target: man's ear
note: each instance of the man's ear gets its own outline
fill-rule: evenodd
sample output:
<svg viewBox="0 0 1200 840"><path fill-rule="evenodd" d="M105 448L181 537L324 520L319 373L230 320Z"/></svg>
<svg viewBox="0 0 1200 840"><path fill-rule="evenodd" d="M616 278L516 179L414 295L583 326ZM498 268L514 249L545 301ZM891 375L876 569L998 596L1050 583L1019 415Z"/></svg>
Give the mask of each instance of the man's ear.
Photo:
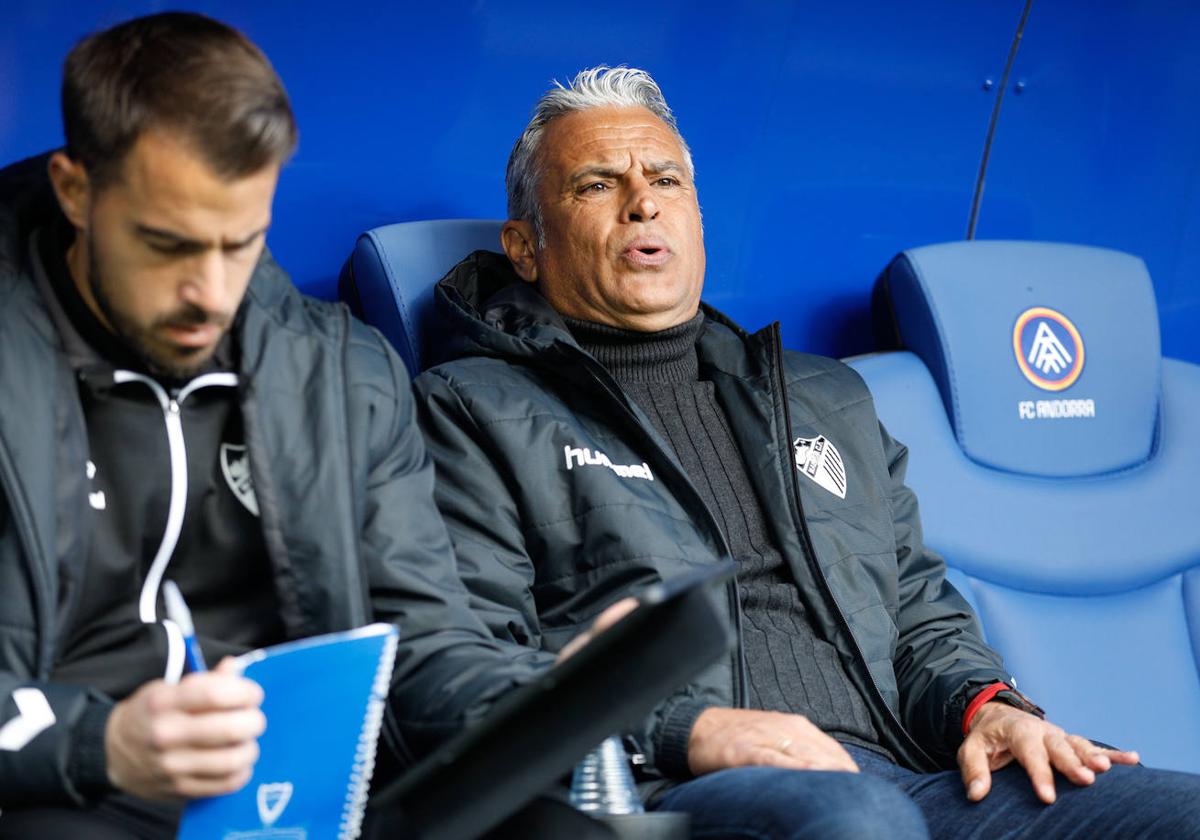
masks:
<svg viewBox="0 0 1200 840"><path fill-rule="evenodd" d="M537 283L537 268L535 256L536 235L531 222L511 219L505 222L501 232L501 243L515 271L526 283Z"/></svg>
<svg viewBox="0 0 1200 840"><path fill-rule="evenodd" d="M92 187L88 173L82 163L73 160L61 151L52 154L48 163L48 174L62 211L72 225L77 229L83 230L87 228L92 198Z"/></svg>

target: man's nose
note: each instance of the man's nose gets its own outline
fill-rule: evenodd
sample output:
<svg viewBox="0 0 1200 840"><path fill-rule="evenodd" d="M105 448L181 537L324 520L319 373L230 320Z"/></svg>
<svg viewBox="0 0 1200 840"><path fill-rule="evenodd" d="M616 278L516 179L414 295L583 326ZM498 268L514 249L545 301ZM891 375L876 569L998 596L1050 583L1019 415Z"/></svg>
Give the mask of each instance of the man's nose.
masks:
<svg viewBox="0 0 1200 840"><path fill-rule="evenodd" d="M222 251L218 248L211 248L198 255L189 267L189 272L180 289L180 296L183 301L199 308L210 315L224 313L230 308L227 300L228 292L228 267Z"/></svg>
<svg viewBox="0 0 1200 840"><path fill-rule="evenodd" d="M631 188L631 193L626 203L626 221L633 222L646 222L655 219L659 214L660 210L655 199L651 185L643 181L638 181Z"/></svg>

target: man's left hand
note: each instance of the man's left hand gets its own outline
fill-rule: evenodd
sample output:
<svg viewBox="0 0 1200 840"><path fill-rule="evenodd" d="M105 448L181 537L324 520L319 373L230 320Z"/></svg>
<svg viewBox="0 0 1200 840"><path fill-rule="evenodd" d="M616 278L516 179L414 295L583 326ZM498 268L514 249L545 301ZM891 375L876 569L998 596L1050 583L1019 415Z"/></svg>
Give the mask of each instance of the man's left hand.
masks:
<svg viewBox="0 0 1200 840"><path fill-rule="evenodd" d="M969 733L958 751L957 758L969 801L978 801L987 796L991 787L991 773L1016 760L1024 767L1039 798L1048 805L1055 801L1056 793L1053 774L1055 769L1076 785L1085 786L1094 782L1097 773L1108 771L1114 764L1134 765L1140 761L1136 752L1105 749L1078 735L1068 735L1063 729L1026 712L998 701L989 701L982 706L971 721Z"/></svg>

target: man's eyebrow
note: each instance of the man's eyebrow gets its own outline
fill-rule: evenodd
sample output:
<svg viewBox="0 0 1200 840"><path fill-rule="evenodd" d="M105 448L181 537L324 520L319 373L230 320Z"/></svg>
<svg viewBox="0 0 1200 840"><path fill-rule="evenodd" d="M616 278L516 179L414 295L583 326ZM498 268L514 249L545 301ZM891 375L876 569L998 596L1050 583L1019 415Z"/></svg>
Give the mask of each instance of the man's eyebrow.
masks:
<svg viewBox="0 0 1200 840"><path fill-rule="evenodd" d="M667 172L676 172L682 174L686 172L685 167L679 162L672 160L650 162L646 167L646 171L652 174L661 174Z"/></svg>
<svg viewBox="0 0 1200 840"><path fill-rule="evenodd" d="M599 164L586 167L571 175L570 182L573 186L592 178L619 179L625 174L625 170ZM647 164L644 171L650 174L674 173L685 174L687 170L679 161L669 160L654 161Z"/></svg>
<svg viewBox="0 0 1200 840"><path fill-rule="evenodd" d="M141 235L167 241L173 246L195 248L202 248L207 247L208 243L203 241L190 238L169 230L154 227L149 225L137 224L136 231ZM222 243L222 248L239 248L250 244L268 229L264 226L242 240Z"/></svg>
<svg viewBox="0 0 1200 840"><path fill-rule="evenodd" d="M571 176L570 181L573 185L585 180L592 178L618 179L624 172L613 167L598 165L593 165L580 170L576 172Z"/></svg>

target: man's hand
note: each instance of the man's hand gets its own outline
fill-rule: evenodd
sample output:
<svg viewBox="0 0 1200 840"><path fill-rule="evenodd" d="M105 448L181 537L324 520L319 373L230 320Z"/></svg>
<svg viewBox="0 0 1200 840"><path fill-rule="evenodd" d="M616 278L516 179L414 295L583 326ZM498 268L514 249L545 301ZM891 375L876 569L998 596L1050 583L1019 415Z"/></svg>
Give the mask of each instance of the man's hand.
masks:
<svg viewBox="0 0 1200 840"><path fill-rule="evenodd" d="M712 707L702 712L693 726L688 742L688 764L693 774L700 775L723 769L742 766L769 766L792 769L858 772L857 765L841 745L801 715L764 711Z"/></svg>
<svg viewBox="0 0 1200 840"><path fill-rule="evenodd" d="M622 618L634 610L638 606L638 602L635 598L629 597L617 602L604 610L593 622L589 629L570 640L559 652L556 659L556 664L564 661L584 647L596 636L616 623Z"/></svg>
<svg viewBox="0 0 1200 840"><path fill-rule="evenodd" d="M204 797L233 792L247 783L258 755L257 737L265 730L266 720L259 707L264 696L261 687L237 674L231 659L227 659L213 672L190 674L174 686L158 680L142 685L133 695L116 704L106 725L105 739L108 779L119 789L147 799L164 799Z"/></svg>
<svg viewBox="0 0 1200 840"><path fill-rule="evenodd" d="M991 773L1016 760L1024 767L1039 798L1048 805L1057 799L1052 771L1056 770L1077 785L1086 786L1094 782L1097 773L1108 771L1113 764L1136 764L1139 760L1137 753L1101 748L1081 736L1067 734L1064 730L1033 715L998 701L989 701L982 706L971 721L969 733L958 751L957 758L969 801L981 801L991 790Z"/></svg>

